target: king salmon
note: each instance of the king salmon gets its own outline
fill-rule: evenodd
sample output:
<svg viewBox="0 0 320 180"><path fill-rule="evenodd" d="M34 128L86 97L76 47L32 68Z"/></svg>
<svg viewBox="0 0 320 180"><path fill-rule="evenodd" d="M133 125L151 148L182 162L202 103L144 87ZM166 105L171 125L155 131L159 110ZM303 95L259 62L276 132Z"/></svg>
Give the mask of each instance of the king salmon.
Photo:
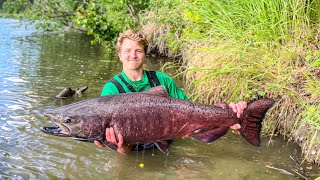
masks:
<svg viewBox="0 0 320 180"><path fill-rule="evenodd" d="M99 140L112 149L118 148L104 140L106 127L113 127L116 135L122 133L125 144L134 144L154 143L163 152L168 154L169 150L166 140L173 139L180 137L192 137L208 144L226 134L230 126L236 124L241 124L240 134L250 143L256 146L260 146L260 134L263 120L267 111L276 102L271 99L261 99L249 102L246 108L238 119L236 115L226 104L218 106L201 104L169 97L163 86L158 86L143 92L129 93L105 96L90 99L67 105L51 110L46 111L44 115L52 120L52 122L58 126L54 131L48 127L42 127L43 131L59 136L70 137L80 140L89 140L87 141Z"/></svg>

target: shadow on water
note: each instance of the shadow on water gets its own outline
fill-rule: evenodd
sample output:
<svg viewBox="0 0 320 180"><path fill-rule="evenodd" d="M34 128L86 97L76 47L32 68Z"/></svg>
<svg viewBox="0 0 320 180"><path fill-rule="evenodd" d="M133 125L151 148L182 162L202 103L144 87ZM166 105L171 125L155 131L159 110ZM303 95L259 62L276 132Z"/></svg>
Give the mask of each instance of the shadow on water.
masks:
<svg viewBox="0 0 320 180"><path fill-rule="evenodd" d="M301 150L295 145L287 142L281 138L274 138L274 144L267 146L268 138L263 139L262 147L258 148L249 145L240 137L231 133L211 144L207 144L191 139L177 139L171 147L171 153L167 156L159 152L158 150L132 153L126 156L120 155L106 148L98 148L93 144L61 138L42 133L38 127L50 124L42 115L45 110L82 100L99 96L106 81L116 74L122 69L115 52L99 45L90 45L91 38L83 34L69 32L62 34L55 33L49 34L44 34L33 29L11 28L19 22L12 19L0 19L0 110L0 179L55 179L59 178L78 179L109 179L113 178L120 179L145 178L164 179L293 179L293 177L265 167L268 165L289 170L297 168L288 155ZM90 87L81 98L77 96L65 100L61 100L53 98L65 87L77 88L84 86ZM168 59L149 57L145 65L147 69L158 70ZM312 177L320 176L316 167L306 163L304 167L309 168ZM295 157L301 161L300 154L296 152ZM139 164L145 165L142 169Z"/></svg>

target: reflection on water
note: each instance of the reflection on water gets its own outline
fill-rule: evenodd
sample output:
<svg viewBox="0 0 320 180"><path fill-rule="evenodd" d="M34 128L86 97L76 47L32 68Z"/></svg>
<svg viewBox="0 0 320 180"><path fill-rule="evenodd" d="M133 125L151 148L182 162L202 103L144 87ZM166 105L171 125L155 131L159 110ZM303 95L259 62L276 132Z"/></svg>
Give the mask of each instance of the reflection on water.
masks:
<svg viewBox="0 0 320 180"><path fill-rule="evenodd" d="M51 136L40 131L39 127L49 124L42 114L45 110L85 99L99 96L102 88L106 81L121 70L121 66L114 52L98 45L90 45L90 38L83 34L74 33L56 34L44 34L33 29L13 28L12 26L18 25L18 21L10 19L0 19L0 113L0 178L25 179L54 179L58 178L79 179L109 179L114 178L121 179L144 178L167 179L234 179L292 179L293 177L265 168L269 165L289 170L295 167L289 156L295 149L299 150L297 146L286 142L279 138L275 139L275 144L271 146L266 146L268 139L263 139L263 147L259 148L250 146L237 135L231 134L209 145L190 139L176 140L172 147L171 153L168 157L157 150L141 152L135 152L127 156L123 156L104 148L98 148L92 144ZM65 100L60 100L53 98L65 87L77 88L84 86L90 86L82 97L75 97ZM167 59L150 58L145 65L147 69L157 70ZM145 164L144 168L139 168L140 163ZM301 156L296 153L297 159ZM317 173L317 168L313 168ZM312 175L316 177L316 172Z"/></svg>

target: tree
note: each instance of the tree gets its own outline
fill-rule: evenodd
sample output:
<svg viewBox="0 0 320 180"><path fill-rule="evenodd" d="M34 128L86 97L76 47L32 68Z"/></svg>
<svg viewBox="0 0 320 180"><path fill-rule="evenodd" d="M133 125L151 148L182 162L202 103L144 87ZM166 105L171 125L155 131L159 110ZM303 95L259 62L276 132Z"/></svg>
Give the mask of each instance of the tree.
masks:
<svg viewBox="0 0 320 180"><path fill-rule="evenodd" d="M93 35L95 38L95 42L104 43L102 42L111 41L122 31L129 28L139 28L140 24L139 13L149 7L149 0L70 0L7 0L5 3L7 11L11 13L23 13L24 18L32 22L36 23L36 28L40 28L48 31L63 28L67 26L80 28L86 31L89 35Z"/></svg>

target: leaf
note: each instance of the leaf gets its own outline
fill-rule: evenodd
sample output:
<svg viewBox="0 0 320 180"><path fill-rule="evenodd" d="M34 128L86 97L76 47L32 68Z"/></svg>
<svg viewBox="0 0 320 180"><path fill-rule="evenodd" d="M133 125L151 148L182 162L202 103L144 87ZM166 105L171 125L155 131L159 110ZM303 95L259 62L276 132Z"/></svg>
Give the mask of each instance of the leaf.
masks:
<svg viewBox="0 0 320 180"><path fill-rule="evenodd" d="M265 92L263 91L258 91L258 95L263 97L264 95L265 97Z"/></svg>
<svg viewBox="0 0 320 180"><path fill-rule="evenodd" d="M312 60L312 55L307 55L305 58L306 61L309 62Z"/></svg>

